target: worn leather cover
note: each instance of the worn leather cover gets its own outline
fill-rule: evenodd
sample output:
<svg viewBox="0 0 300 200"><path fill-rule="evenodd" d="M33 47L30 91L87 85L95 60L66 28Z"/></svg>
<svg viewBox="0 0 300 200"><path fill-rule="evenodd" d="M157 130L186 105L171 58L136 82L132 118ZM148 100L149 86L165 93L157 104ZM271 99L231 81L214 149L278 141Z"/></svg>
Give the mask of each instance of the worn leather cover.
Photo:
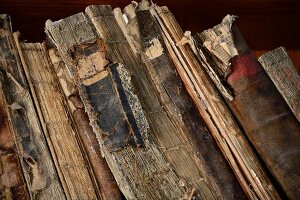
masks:
<svg viewBox="0 0 300 200"><path fill-rule="evenodd" d="M232 58L232 73L228 76L227 81L234 91L235 95L234 100L228 103L231 109L244 129L247 136L253 145L268 169L274 177L279 186L290 199L300 199L300 193L300 124L270 79L252 53L249 53Z"/></svg>

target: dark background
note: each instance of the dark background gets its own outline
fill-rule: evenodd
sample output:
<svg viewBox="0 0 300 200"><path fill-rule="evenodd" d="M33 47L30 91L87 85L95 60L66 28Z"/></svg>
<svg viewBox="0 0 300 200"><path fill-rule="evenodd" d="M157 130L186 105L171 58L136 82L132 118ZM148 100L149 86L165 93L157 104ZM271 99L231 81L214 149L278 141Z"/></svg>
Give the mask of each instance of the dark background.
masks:
<svg viewBox="0 0 300 200"><path fill-rule="evenodd" d="M260 55L267 50L273 49L279 46L283 46L287 48L292 59L297 67L298 71L300 70L300 0L164 0L153 0L159 5L167 5L173 13L181 26L183 30L190 30L193 32L200 32L221 22L222 18L227 14L234 14L239 16L237 23L240 30L251 48L255 51L256 55ZM56 20L66 17L79 12L83 12L86 6L93 4L109 4L115 7L120 7L122 8L131 2L127 0L68 0L0 0L0 13L6 13L11 16L13 23L13 30L21 32L21 38L30 42L40 42L45 39L44 28L44 24L47 19Z"/></svg>

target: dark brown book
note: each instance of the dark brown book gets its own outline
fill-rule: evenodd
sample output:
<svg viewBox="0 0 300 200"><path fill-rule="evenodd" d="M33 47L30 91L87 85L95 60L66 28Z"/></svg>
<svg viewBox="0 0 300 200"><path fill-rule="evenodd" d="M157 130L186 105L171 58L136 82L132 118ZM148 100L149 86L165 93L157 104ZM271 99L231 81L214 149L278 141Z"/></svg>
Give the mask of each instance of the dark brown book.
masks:
<svg viewBox="0 0 300 200"><path fill-rule="evenodd" d="M227 102L231 110L243 128L247 136L255 148L259 156L273 176L278 185L278 189L283 191L283 197L286 198L285 195L291 199L299 199L300 195L299 187L300 187L300 153L300 124L266 73L261 65L257 60L239 32L234 20L234 16L226 16L222 23L210 29L205 31L199 35L208 52L213 58L216 63L216 70L221 79L225 81L234 92L234 99Z"/></svg>

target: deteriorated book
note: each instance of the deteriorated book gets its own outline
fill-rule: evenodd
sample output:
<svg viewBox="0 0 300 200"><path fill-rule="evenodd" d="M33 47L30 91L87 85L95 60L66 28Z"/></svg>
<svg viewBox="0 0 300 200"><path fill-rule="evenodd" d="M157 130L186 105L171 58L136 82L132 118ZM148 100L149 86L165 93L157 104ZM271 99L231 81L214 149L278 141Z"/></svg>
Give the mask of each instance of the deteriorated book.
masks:
<svg viewBox="0 0 300 200"><path fill-rule="evenodd" d="M12 32L10 18L6 15L0 15L0 199L99 199L103 200L142 199L208 199L247 199L256 200L299 199L300 176L299 172L300 158L299 87L300 79L283 47L264 54L258 62L242 37L235 23L236 16L227 15L220 24L199 34L183 31L172 14L166 6L159 6L146 0L132 2L123 9L113 8L109 5L91 5L81 12L57 21L47 20L45 24L46 39L38 44L20 40L20 33Z"/></svg>
<svg viewBox="0 0 300 200"><path fill-rule="evenodd" d="M7 114L12 127L11 128L15 142L19 158L21 166L24 178L26 182L28 194L22 194L22 198L27 199L26 195L33 199L35 198L48 199L65 199L65 196L55 168L55 165L50 154L50 151L46 142L47 138L42 129L34 104L35 99L31 96L31 92L23 70L14 38L10 25L9 17L6 15L1 15L0 20L1 20L0 45L1 52L0 56L1 64L1 89L5 99L6 105L8 107Z"/></svg>
<svg viewBox="0 0 300 200"><path fill-rule="evenodd" d="M184 188L178 184L180 180L162 155L161 150L152 142L148 136L149 126L137 97L134 93L128 73L122 64L115 63L115 64L109 62L106 57L106 47L104 42L94 32L88 21L87 17L82 13L80 13L58 22L47 21L46 28L49 36L55 44L62 58L65 62L77 86L94 130L100 143L102 153L106 159L122 192L127 199L154 198L160 199L167 198L174 198L185 194ZM61 34L64 32L68 32L68 34Z"/></svg>
<svg viewBox="0 0 300 200"><path fill-rule="evenodd" d="M82 142L84 147L84 151L87 155L91 166L91 170L96 180L97 188L100 192L101 199L121 199L121 193L113 176L109 168L105 159L101 156L100 146L98 142L95 134L90 124L88 116L84 110L84 106L74 82L71 78L64 63L59 54L56 48L50 48L48 52L49 57L53 65L54 74L56 74L58 78L63 92L67 100L69 109L72 114L74 123L78 130L78 134Z"/></svg>
<svg viewBox="0 0 300 200"><path fill-rule="evenodd" d="M283 195L291 199L296 199L300 198L300 193L299 189L300 185L300 151L300 123L294 115L259 62L257 60L243 38L234 22L235 16L226 16L221 24L203 32L198 37L203 43L208 53L214 60L218 60L215 66L215 71L228 85L233 90L234 94L233 100L227 100L228 105L235 116L244 129L245 133L253 145L269 171L272 175L278 185L278 189L283 191ZM223 38L222 44L216 35Z"/></svg>
<svg viewBox="0 0 300 200"><path fill-rule="evenodd" d="M173 56L177 70L195 103L200 114L205 121L212 135L217 142L222 152L235 174L248 198L274 199L278 199L279 197L266 174L264 170L243 134L240 128L231 114L224 102L215 89L204 70L201 68L204 63L199 62L194 55L191 48L189 48L189 38L184 35L171 13L170 13L166 7L161 7L155 6L151 9L154 15L158 20L163 31L164 31L166 43L169 43L169 51Z"/></svg>

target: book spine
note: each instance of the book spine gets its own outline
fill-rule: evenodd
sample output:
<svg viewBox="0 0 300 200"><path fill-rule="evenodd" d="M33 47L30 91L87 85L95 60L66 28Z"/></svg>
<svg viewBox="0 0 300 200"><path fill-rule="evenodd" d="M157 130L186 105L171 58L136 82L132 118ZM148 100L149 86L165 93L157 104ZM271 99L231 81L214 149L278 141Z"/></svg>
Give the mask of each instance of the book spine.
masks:
<svg viewBox="0 0 300 200"><path fill-rule="evenodd" d="M13 130L9 121L9 117L7 115L7 105L4 99L4 95L2 90L0 90L0 198L9 200L12 199L16 199L25 200L29 199L29 195L26 183L23 177L22 169L19 160L17 151L15 147L15 143Z"/></svg>
<svg viewBox="0 0 300 200"><path fill-rule="evenodd" d="M289 108L282 97L245 42L236 25L232 21L231 26L220 34L220 37L230 37L231 39L226 41L222 46L227 46L227 49L231 49L228 63L224 62L219 63L218 66L222 65L230 68L229 73L223 76L227 83L234 91L234 99L227 103L243 128L247 136L255 148L261 158L279 185L279 189L283 189L283 195L287 195L290 199L298 199L300 194L298 189L300 182L299 176L300 172L299 167L300 162L299 158L300 136L300 124ZM208 48L208 52L215 57L218 50ZM223 27L227 20L224 18L223 23L212 29L214 31ZM204 36L203 39L212 43L219 42L214 39Z"/></svg>
<svg viewBox="0 0 300 200"><path fill-rule="evenodd" d="M179 26L174 17L170 12L167 7L159 7L154 4L152 11L153 15L157 20L164 34L164 40L167 45L169 53L174 61L177 71L195 104L196 107L206 124L212 135L236 176L244 191L249 199L277 199L279 198L271 183L246 139L231 113L210 79L202 65L204 65L195 56L186 37ZM230 97L229 92L226 96ZM222 93L226 93L225 89Z"/></svg>
<svg viewBox="0 0 300 200"><path fill-rule="evenodd" d="M180 184L180 179L162 154L162 152L159 147L152 138L147 119L146 119L141 105L130 80L133 79L121 63L110 64L107 58L107 45L94 33L89 21L83 13L80 13L56 22L46 21L46 32L56 46L70 73L75 82L94 131L100 144L101 150L122 192L127 199L174 199L184 196L189 196L190 191ZM98 19L107 23L113 28L117 27L114 21L108 21L114 18L109 11L103 18L99 17ZM122 39L122 44L127 45L122 35L119 32L111 41L116 43ZM126 59L133 59L126 51L120 53L120 49L114 49L116 53L124 54ZM120 43L114 47L120 46Z"/></svg>
<svg viewBox="0 0 300 200"><path fill-rule="evenodd" d="M297 71L288 55L287 51L282 47L276 49L266 53L259 58L258 60L262 65L268 75L272 80L274 84L287 103L294 114L300 123L300 77Z"/></svg>
<svg viewBox="0 0 300 200"><path fill-rule="evenodd" d="M159 96L160 102L168 114L172 122L177 125L177 133L179 138L184 138L181 145L186 147L186 149L190 149L189 153L191 154L194 160L189 161L189 164L195 162L198 168L199 173L207 182L207 186L199 185L192 180L197 176L190 171L185 178L189 183L193 183L198 193L210 193L204 189L208 187L211 193L217 195L214 198L220 197L225 198L242 199L246 198L240 186L234 176L231 170L227 165L226 162L207 129L195 106L179 76L173 61L176 62L168 53L168 49L164 41L164 36L158 23L150 11L151 7L143 4L143 1L136 10L137 23L138 27L136 28L140 34L140 43L141 49L139 51L144 59L146 72L150 75L152 81ZM183 160L184 156L180 156L183 161L183 166L188 160ZM200 195L200 198L204 198L204 195ZM176 132L172 133L174 138Z"/></svg>
<svg viewBox="0 0 300 200"><path fill-rule="evenodd" d="M180 178L186 182L186 187L192 188L195 187L194 195L202 196L204 198L214 198L215 193L212 193L210 185L200 181L203 177L199 175L201 173L193 157L194 156L191 152L190 148L183 139L182 131L179 124L177 126L171 119L167 112L162 109L166 104L161 103L159 98L160 94L152 83L150 78L147 77L146 65L136 62L135 54L131 50L129 43L126 42L126 46L124 46L125 37L123 35L117 24L111 8L100 6L94 6L92 7L88 7L89 15L93 20L97 29L108 45L108 56L115 62L122 62L126 66L131 66L132 71L131 71L134 77L143 77L144 80L134 79L136 84L139 85L139 81L143 81L144 87L146 88L139 88L135 90L139 95L141 103L148 106L143 106L148 121L150 126L153 131L153 136L157 137L157 141L164 154L174 170L178 174ZM97 20L97 19L110 16L111 20ZM127 56L123 56L125 53L130 55L132 60L126 61ZM124 52L124 54L114 53L113 49L118 49L119 52ZM112 21L116 24L116 28L110 28ZM111 38L118 38L119 40L112 43ZM172 141L169 140L170 137L174 137ZM142 95L138 92L143 91ZM119 34L120 36L114 37Z"/></svg>
<svg viewBox="0 0 300 200"><path fill-rule="evenodd" d="M296 177L300 175L300 171L298 167L300 164L299 156L300 140L299 131L300 133L300 124L292 113L282 97L252 53L240 55L232 59L232 65L233 71L228 77L227 81L235 92L235 98L229 105L242 125L248 137L256 149L258 153L268 168L288 197L292 199L300 197L299 188L300 184L300 180Z"/></svg>
<svg viewBox="0 0 300 200"><path fill-rule="evenodd" d="M59 180L45 140L45 137L39 122L29 88L27 86L27 81L24 74L12 32L11 31L10 22L7 15L1 15L1 30L0 39L1 37L0 48L1 53L0 55L1 69L2 75L1 84L5 100L8 106L8 115L14 135L16 147L24 176L27 184L28 190L32 199L38 198L47 199L66 199Z"/></svg>
<svg viewBox="0 0 300 200"><path fill-rule="evenodd" d="M36 107L39 112L39 116L43 129L49 139L48 144L53 147L52 151L52 155L56 161L56 167L59 172L59 177L63 185L64 192L67 194L68 198L75 199L95 199L99 198L93 179L90 173L87 161L78 138L78 134L67 108L66 109L67 103L61 91L58 80L51 65L51 62L48 57L44 44L38 43L18 43L20 56L28 83L34 97Z"/></svg>
<svg viewBox="0 0 300 200"><path fill-rule="evenodd" d="M76 126L78 130L78 133L84 146L84 148L87 154L97 182L100 190L102 199L107 200L117 199L121 199L121 194L116 182L109 168L105 159L101 154L100 147L95 134L90 124L90 121L86 112L85 112L83 103L80 97L77 89L75 84L71 78L63 61L59 55L57 49L53 48L48 50L50 59L53 65L53 67L56 73L65 96L68 100L69 108L71 112Z"/></svg>

